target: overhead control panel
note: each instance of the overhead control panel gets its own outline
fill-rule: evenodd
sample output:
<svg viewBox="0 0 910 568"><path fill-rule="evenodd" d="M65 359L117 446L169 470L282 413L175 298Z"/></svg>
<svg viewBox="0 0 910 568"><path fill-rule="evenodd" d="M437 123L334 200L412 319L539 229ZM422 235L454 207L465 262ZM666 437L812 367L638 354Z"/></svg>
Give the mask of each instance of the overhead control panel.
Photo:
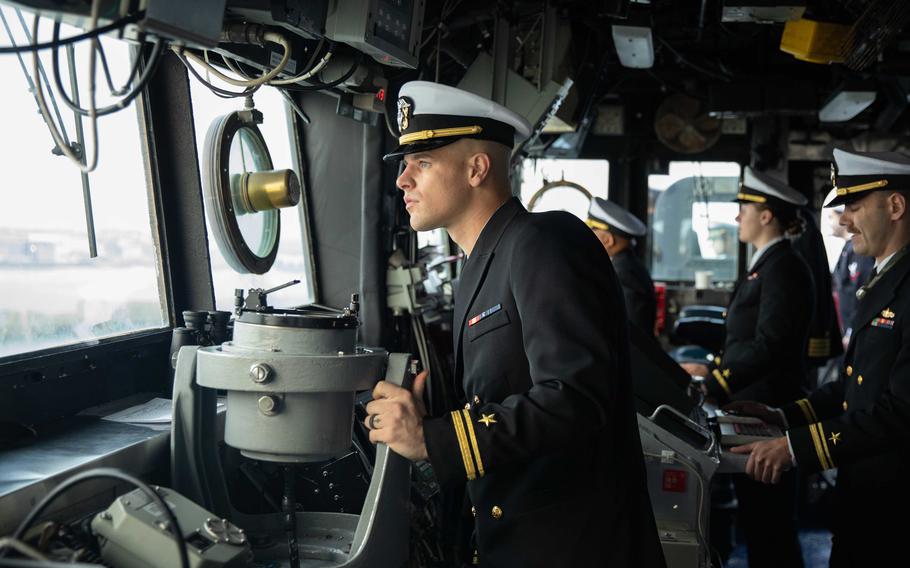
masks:
<svg viewBox="0 0 910 568"><path fill-rule="evenodd" d="M371 56L380 63L391 66L413 68L417 67L425 6L425 0L337 0L330 5L325 28L325 36L334 41L345 43Z"/></svg>

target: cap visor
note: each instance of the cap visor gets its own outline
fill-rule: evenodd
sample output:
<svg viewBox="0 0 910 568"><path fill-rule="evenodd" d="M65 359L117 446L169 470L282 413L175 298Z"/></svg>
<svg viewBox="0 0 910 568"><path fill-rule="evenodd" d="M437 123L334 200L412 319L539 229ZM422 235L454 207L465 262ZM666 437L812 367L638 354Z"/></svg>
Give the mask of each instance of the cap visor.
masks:
<svg viewBox="0 0 910 568"><path fill-rule="evenodd" d="M393 151L383 156L383 162L393 162L400 159L406 155L421 152L430 151L442 147L460 140L463 137L452 137L441 139L417 142L404 145L400 145Z"/></svg>
<svg viewBox="0 0 910 568"><path fill-rule="evenodd" d="M832 208L846 205L864 198L872 192L868 191L867 192L863 192L841 195L836 195L831 199L823 204L823 208Z"/></svg>

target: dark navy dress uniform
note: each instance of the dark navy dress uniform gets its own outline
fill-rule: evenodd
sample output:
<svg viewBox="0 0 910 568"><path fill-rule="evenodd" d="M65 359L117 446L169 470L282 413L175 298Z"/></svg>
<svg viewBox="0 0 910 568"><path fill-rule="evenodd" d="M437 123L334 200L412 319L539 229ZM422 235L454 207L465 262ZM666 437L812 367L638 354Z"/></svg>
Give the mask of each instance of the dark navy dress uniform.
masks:
<svg viewBox="0 0 910 568"><path fill-rule="evenodd" d="M806 353L810 322L814 304L812 279L805 262L793 249L789 241L784 239L768 247L735 288L727 311L724 350L715 360L716 365L706 380L709 394L721 403L731 400L756 400L775 407L805 396L802 388L806 367Z"/></svg>
<svg viewBox="0 0 910 568"><path fill-rule="evenodd" d="M664 566L645 481L645 472L631 392L627 329L617 278L600 243L574 216L560 212L528 214L516 199L502 206L483 230L466 264L456 294L456 375L469 399L465 407L423 423L430 460L441 483L466 480L476 523L477 563L489 567ZM606 267L594 272L590 266Z"/></svg>
<svg viewBox="0 0 910 568"><path fill-rule="evenodd" d="M793 246L796 251L805 261L810 270L814 285L814 311L810 326L807 354L810 369L808 387L813 388L817 385L814 369L825 364L829 359L843 354L843 342L836 307L834 302L832 277L822 236L813 210L808 207L802 207L801 214L806 223L805 231L793 240Z"/></svg>
<svg viewBox="0 0 910 568"><path fill-rule="evenodd" d="M631 213L612 201L594 196L590 204L586 224L592 229L606 231L630 241L630 245L610 258L621 285L626 308L630 323L637 326L649 335L653 335L655 326L657 307L654 284L647 269L632 248L637 238L645 237L647 227Z"/></svg>
<svg viewBox="0 0 910 568"><path fill-rule="evenodd" d="M731 400L756 400L776 407L802 397L807 365L807 354L810 326L815 305L813 281L808 266L785 237L774 243L769 243L735 287L727 312L724 350L714 360L714 365L706 380L707 392L721 404ZM796 470L785 473L778 485L766 485L741 475L732 476L739 506L737 519L745 535L750 568L802 567L803 563L797 535L796 512L798 478ZM746 168L742 187L736 199L743 203L757 203L777 208L794 208L805 204L805 198L795 190L778 181Z"/></svg>
<svg viewBox="0 0 910 568"><path fill-rule="evenodd" d="M654 284L647 269L632 249L625 249L611 258L615 271L620 282L630 323L636 325L651 335L654 331L657 310Z"/></svg>
<svg viewBox="0 0 910 568"><path fill-rule="evenodd" d="M463 406L441 416L424 418L423 429L429 460L441 485L466 483L474 519L475 551L466 562L487 567L658 567L665 565L646 486L646 475L632 398L627 324L619 284L603 246L579 219L564 212L529 214L516 198L505 202L487 222L463 267L455 298L454 329L456 386L467 395ZM388 157L431 149L465 136L510 144L513 136L529 134L528 122L501 106L465 91L427 82L411 82L402 86L399 110L400 147Z"/></svg>
<svg viewBox="0 0 910 568"><path fill-rule="evenodd" d="M905 554L906 516L910 508L910 305L910 251L905 247L886 262L862 289L852 324L854 330L844 358L844 366L839 380L825 385L804 399L783 407L789 426L788 435L793 454L800 469L807 472L838 468L838 473L834 496L832 566L901 566ZM885 186L872 187L879 179L910 186L910 158L892 154L859 154L835 150L835 160L844 175L837 178L839 198L828 205L859 198ZM889 174L882 174L882 161L893 162ZM902 168L906 174L894 174Z"/></svg>

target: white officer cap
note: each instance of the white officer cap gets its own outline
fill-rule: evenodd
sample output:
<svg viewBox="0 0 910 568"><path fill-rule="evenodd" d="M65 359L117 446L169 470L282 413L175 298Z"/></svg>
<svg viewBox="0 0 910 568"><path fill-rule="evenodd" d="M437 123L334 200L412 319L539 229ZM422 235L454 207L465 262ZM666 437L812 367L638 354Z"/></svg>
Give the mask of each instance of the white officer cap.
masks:
<svg viewBox="0 0 910 568"><path fill-rule="evenodd" d="M599 197L594 197L590 203L586 224L593 229L599 229L612 232L629 239L645 236L646 232L646 225L631 213L613 202Z"/></svg>
<svg viewBox="0 0 910 568"><path fill-rule="evenodd" d="M742 203L758 203L770 206L801 207L808 203L807 198L795 189L769 175L755 171L749 166L745 166L743 174L743 179L740 185L740 190L735 201Z"/></svg>
<svg viewBox="0 0 910 568"><path fill-rule="evenodd" d="M525 118L503 106L478 95L453 87L425 81L410 81L401 87L397 104L397 123L400 134L398 147L382 158L387 161L399 158L407 154L435 149L465 138L495 141L510 147L526 139L531 133L531 126Z"/></svg>
<svg viewBox="0 0 910 568"><path fill-rule="evenodd" d="M832 207L849 203L860 199L872 191L883 190L910 190L910 157L896 152L856 152L836 148L833 152L834 161L832 163L831 179L835 194L833 198L825 202L824 207Z"/></svg>

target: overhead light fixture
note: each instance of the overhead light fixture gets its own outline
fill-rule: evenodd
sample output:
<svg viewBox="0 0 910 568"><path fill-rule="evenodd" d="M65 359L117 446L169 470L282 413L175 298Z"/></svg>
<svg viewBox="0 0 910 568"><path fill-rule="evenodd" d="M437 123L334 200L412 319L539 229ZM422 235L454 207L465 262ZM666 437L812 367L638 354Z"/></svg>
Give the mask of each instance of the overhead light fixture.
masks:
<svg viewBox="0 0 910 568"><path fill-rule="evenodd" d="M634 26L612 25L612 34L616 51L622 65L629 68L651 68L654 64L654 48L651 28L647 27Z"/></svg>
<svg viewBox="0 0 910 568"><path fill-rule="evenodd" d="M806 11L806 0L724 0L721 12L721 21L725 23L734 22L746 22L764 24L782 23L800 18Z"/></svg>
<svg viewBox="0 0 910 568"><path fill-rule="evenodd" d="M873 90L848 90L844 89L839 91L831 98L827 101L819 111L818 117L821 122L843 122L851 120L865 110L875 101L877 93Z"/></svg>

